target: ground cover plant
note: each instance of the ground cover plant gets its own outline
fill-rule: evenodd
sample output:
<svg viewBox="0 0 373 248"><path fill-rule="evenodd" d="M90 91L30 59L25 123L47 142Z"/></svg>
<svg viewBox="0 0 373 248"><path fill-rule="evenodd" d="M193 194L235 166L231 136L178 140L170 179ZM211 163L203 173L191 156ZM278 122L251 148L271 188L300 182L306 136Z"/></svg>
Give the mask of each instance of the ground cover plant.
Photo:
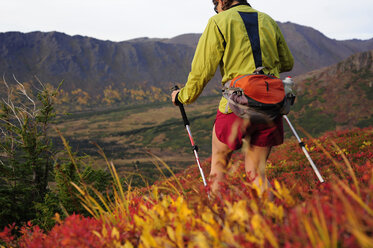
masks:
<svg viewBox="0 0 373 248"><path fill-rule="evenodd" d="M373 127L328 133L316 139L308 138L305 142L310 153L325 179L326 183L320 184L295 140L290 140L275 150L270 156L267 167L269 177L273 187L274 201L269 201L267 193L259 194L257 188L250 183L249 176L244 173L243 158L239 152L235 154L229 167L226 183L222 185L221 198L208 197L208 188L204 188L197 167L193 165L184 171L175 175L169 171L169 166L153 155L156 168L170 172L171 176L157 182L149 187L132 189L129 181L127 191L123 190L122 183L113 164L107 160L108 169L114 179L113 187L107 192L111 197L93 190L89 185L76 186L83 205L92 217L84 217L78 214L74 214L62 220L59 215L54 216L57 223L49 232L42 231L38 226L28 223L21 227L10 225L1 232L0 236L4 247L373 247L373 151L372 147ZM205 160L202 165L206 175L209 171L210 160Z"/></svg>

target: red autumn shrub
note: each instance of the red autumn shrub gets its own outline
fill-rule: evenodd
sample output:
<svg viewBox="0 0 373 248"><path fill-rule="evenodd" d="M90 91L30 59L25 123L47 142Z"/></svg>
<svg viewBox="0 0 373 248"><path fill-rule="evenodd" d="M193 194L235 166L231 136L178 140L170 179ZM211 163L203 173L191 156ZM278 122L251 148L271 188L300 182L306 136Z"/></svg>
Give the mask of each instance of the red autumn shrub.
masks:
<svg viewBox="0 0 373 248"><path fill-rule="evenodd" d="M338 132L332 132L313 140L304 139L310 154L326 181L320 184L304 155L295 141L290 141L274 150L270 157L267 169L275 197L274 201L269 201L265 195L260 196L244 170L242 154L235 153L225 181L221 186L221 198L208 198L209 187L204 187L197 167L193 166L167 180L157 182L154 186L129 194L112 206L112 210L104 212L96 219L73 215L60 222L49 232L45 233L36 226L28 224L18 229L14 225L6 228L0 233L0 238L8 247L176 247L357 247L370 247L373 242L373 179L372 148L373 129L369 128ZM206 174L209 172L210 159L201 164ZM21 235L17 240L14 235L17 230Z"/></svg>

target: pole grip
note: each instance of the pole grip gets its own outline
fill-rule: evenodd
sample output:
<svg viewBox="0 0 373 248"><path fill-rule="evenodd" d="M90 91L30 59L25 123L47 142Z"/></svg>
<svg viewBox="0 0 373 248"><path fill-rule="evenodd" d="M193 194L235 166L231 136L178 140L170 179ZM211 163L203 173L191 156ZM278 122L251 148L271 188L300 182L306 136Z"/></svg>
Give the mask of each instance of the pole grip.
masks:
<svg viewBox="0 0 373 248"><path fill-rule="evenodd" d="M179 103L181 102L176 101L175 102L179 107L182 117L183 118L184 126L190 125L188 118L187 118L185 110L183 104ZM174 91L179 89L180 88L176 85L171 89ZM175 96L178 97L178 95Z"/></svg>
<svg viewBox="0 0 373 248"><path fill-rule="evenodd" d="M182 104L179 104L179 108L184 122L184 126L190 125L189 121L186 115L185 110Z"/></svg>

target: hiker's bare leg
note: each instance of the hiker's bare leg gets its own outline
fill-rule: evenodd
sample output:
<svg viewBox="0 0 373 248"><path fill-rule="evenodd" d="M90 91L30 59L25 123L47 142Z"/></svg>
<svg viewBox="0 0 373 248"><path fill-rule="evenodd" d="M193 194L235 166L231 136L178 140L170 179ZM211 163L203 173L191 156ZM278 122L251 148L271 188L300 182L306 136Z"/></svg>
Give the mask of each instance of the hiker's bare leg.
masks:
<svg viewBox="0 0 373 248"><path fill-rule="evenodd" d="M225 173L230 159L233 151L225 144L219 141L216 135L215 131L215 127L214 125L212 136L212 158L211 165L210 178L212 179L212 183L211 188L213 194L217 194L219 189L219 182L222 182Z"/></svg>
<svg viewBox="0 0 373 248"><path fill-rule="evenodd" d="M255 177L255 180L252 182L257 185L261 191L262 192L266 190L267 189L271 188L271 186L266 176L265 170L268 156L269 156L271 149L271 147L261 147L253 145L249 145L245 152L245 170L248 175L249 173L251 178ZM271 192L269 196L270 198L272 197Z"/></svg>

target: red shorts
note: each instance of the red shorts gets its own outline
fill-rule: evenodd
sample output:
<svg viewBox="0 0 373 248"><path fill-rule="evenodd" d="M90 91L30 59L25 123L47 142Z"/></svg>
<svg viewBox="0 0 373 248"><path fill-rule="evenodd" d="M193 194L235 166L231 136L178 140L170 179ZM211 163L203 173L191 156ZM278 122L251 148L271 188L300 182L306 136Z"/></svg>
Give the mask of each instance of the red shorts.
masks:
<svg viewBox="0 0 373 248"><path fill-rule="evenodd" d="M277 117L274 121L270 123L258 122L249 123L249 121L241 118L237 116L233 113L227 114L223 114L218 110L215 122L215 132L219 141L229 146L229 148L233 150L239 150L242 146L242 139L246 137L250 137L250 144L262 147L269 147L279 145L283 143L284 136L282 116Z"/></svg>

